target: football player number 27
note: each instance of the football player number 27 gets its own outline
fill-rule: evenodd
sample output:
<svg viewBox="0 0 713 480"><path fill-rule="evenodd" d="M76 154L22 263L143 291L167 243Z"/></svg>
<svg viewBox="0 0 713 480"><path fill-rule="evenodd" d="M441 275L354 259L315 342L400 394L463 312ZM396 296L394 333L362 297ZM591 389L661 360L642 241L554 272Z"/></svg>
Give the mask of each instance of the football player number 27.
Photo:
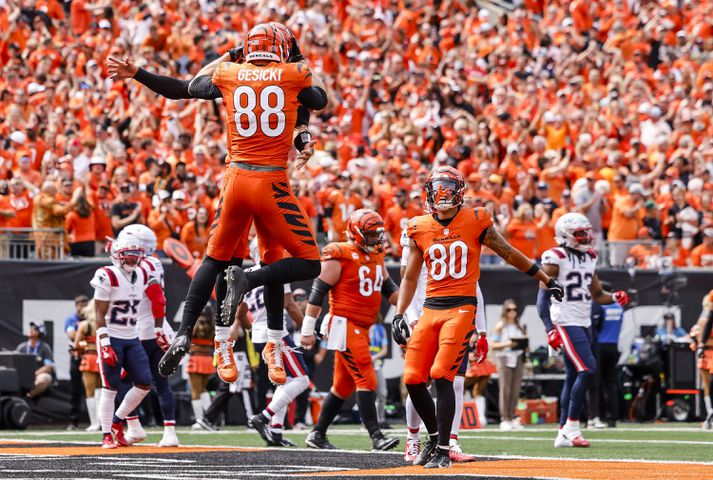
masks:
<svg viewBox="0 0 713 480"><path fill-rule="evenodd" d="M468 248L467 244L460 240L452 243L447 247L442 244L434 244L427 250L431 260L430 274L433 279L437 281L443 280L447 275L457 280L465 277L467 270L467 264Z"/></svg>
<svg viewBox="0 0 713 480"><path fill-rule="evenodd" d="M283 109L285 105L285 98L284 91L280 87L273 85L266 86L260 91L259 98L255 90L249 86L243 85L236 88L233 95L235 112L235 122L238 133L243 137L250 137L257 133L258 129L267 137L277 137L283 133L285 129L286 118ZM259 106L261 112L258 117L254 109Z"/></svg>
<svg viewBox="0 0 713 480"><path fill-rule="evenodd" d="M358 271L359 281L359 291L361 295L366 297L370 296L375 292L380 292L383 282L383 274L380 266L375 267L375 276L373 281L371 277L371 269L366 266L361 266Z"/></svg>

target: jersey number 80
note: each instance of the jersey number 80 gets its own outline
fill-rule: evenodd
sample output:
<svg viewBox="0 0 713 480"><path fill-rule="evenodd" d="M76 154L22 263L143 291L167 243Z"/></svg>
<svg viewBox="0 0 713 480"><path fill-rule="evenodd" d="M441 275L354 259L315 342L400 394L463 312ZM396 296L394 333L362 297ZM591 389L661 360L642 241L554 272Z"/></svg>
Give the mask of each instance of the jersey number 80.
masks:
<svg viewBox="0 0 713 480"><path fill-rule="evenodd" d="M273 85L266 86L261 90L259 98L259 106L262 111L258 117L254 109L258 106L256 90L249 86L244 85L237 87L234 93L235 122L238 133L243 137L252 137L259 129L266 137L279 137L285 130L286 117L283 111L285 104L285 94L281 87ZM244 126L244 117L247 121L247 127ZM271 127L271 120L275 126Z"/></svg>
<svg viewBox="0 0 713 480"><path fill-rule="evenodd" d="M437 281L443 280L447 275L455 279L460 279L466 276L467 270L468 247L466 243L460 240L452 243L447 247L442 244L434 244L429 247L428 252L431 260L430 265L430 276Z"/></svg>

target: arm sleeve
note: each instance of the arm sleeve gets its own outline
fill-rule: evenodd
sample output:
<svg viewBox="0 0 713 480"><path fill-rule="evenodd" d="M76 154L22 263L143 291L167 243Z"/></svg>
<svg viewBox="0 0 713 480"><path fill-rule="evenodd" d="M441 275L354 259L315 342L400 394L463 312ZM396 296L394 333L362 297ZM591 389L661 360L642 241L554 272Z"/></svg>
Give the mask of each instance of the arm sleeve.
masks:
<svg viewBox="0 0 713 480"><path fill-rule="evenodd" d="M137 73L134 77L135 80L147 87L156 93L170 99L187 99L192 98L188 88L190 82L186 80L181 80L167 76L154 74L140 67Z"/></svg>
<svg viewBox="0 0 713 480"><path fill-rule="evenodd" d="M301 90L298 95L298 101L304 106L312 110L320 110L327 106L328 100L326 92L320 87L311 86Z"/></svg>
<svg viewBox="0 0 713 480"><path fill-rule="evenodd" d="M211 76L207 75L202 75L193 79L188 86L188 92L192 98L207 99L213 99L222 98L222 94L219 88L215 84Z"/></svg>
<svg viewBox="0 0 713 480"><path fill-rule="evenodd" d="M296 126L308 126L310 118L310 109L305 106L299 105L297 109L297 115Z"/></svg>
<svg viewBox="0 0 713 480"><path fill-rule="evenodd" d="M165 318L165 309L166 301L165 296L163 290L158 283L152 282L146 288L145 292L151 303L152 314L154 318Z"/></svg>
<svg viewBox="0 0 713 480"><path fill-rule="evenodd" d="M545 327L547 332L551 331L554 327L551 318L550 314L551 298L551 294L549 290L543 289L538 289L537 305L537 309L540 317Z"/></svg>
<svg viewBox="0 0 713 480"><path fill-rule="evenodd" d="M476 329L478 333L483 332L487 332L487 325L485 313L485 303L483 295L480 287L478 282L476 286L477 290L477 305L475 321Z"/></svg>

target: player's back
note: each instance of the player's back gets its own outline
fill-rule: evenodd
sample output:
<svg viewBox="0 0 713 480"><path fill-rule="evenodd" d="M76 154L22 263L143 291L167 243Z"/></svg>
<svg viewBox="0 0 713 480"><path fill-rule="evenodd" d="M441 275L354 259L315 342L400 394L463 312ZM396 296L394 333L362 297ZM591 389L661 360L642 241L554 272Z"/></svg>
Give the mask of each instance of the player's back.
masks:
<svg viewBox="0 0 713 480"><path fill-rule="evenodd" d="M559 325L576 325L588 328L591 324L591 306L592 302L590 288L595 272L597 260L597 254L592 250L585 253L576 253L568 250L563 247L555 247L544 252L542 256L542 263L558 266L558 273L557 280L563 285L565 292L565 297L562 302L551 302L551 313L552 321Z"/></svg>
<svg viewBox="0 0 713 480"><path fill-rule="evenodd" d="M98 269L90 283L95 289L94 299L108 301L109 304L105 318L110 337L125 339L137 338L138 334L137 322L139 306L149 279L147 273L141 268L137 268L132 274L127 275L118 266L106 266Z"/></svg>
<svg viewBox="0 0 713 480"><path fill-rule="evenodd" d="M338 260L342 269L339 281L330 290L329 301L331 314L345 317L358 324L369 326L375 322L381 303L381 289L384 277L383 253L365 253L356 246L346 242L335 242L326 246L322 253L322 260Z"/></svg>
<svg viewBox="0 0 713 480"><path fill-rule="evenodd" d="M286 167L288 154L293 143L293 133L297 117L298 95L301 90L311 85L312 71L306 65L298 63L270 63L264 66L258 66L251 63L238 64L226 62L219 65L213 75L213 83L220 88L225 104L229 154L226 160L265 166Z"/></svg>
<svg viewBox="0 0 713 480"><path fill-rule="evenodd" d="M426 305L457 306L466 299L476 299L476 285L480 275L479 262L481 247L480 238L484 231L492 225L492 219L485 209L462 208L445 227L431 215L418 216L410 220L408 228L408 235L416 244L422 252L428 273L426 292Z"/></svg>

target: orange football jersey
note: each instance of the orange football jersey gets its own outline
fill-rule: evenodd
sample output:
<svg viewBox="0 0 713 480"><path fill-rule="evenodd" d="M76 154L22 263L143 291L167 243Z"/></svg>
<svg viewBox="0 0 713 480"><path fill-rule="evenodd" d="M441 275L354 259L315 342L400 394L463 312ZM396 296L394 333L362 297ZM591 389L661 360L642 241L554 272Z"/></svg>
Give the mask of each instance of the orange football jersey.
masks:
<svg viewBox="0 0 713 480"><path fill-rule="evenodd" d="M328 245L323 249L321 261L338 260L341 266L341 275L339 281L331 288L329 296L330 311L332 315L342 316L355 323L368 327L374 324L380 308L382 298L381 289L386 271L384 265L383 254L367 254L351 243L343 242L336 242Z"/></svg>
<svg viewBox="0 0 713 480"><path fill-rule="evenodd" d="M341 190L335 189L328 195L327 202L333 207L331 219L335 229L340 236L339 240L344 241L346 238L346 225L352 213L363 207L363 203L361 197L356 194L351 194L347 200Z"/></svg>
<svg viewBox="0 0 713 480"><path fill-rule="evenodd" d="M431 214L415 217L409 221L407 233L423 253L423 257L428 270L426 298L445 297L476 297L476 284L480 276L479 261L481 249L480 235L494 223L489 213L484 208L462 208L446 227L442 226Z"/></svg>
<svg viewBox="0 0 713 480"><path fill-rule="evenodd" d="M297 117L298 95L300 91L312 85L312 73L309 67L300 63L271 63L265 66L257 66L250 63L239 64L227 62L217 66L211 80L222 91L226 114L228 154L225 162L238 161L257 165L286 167L289 153L293 143L293 133Z"/></svg>

